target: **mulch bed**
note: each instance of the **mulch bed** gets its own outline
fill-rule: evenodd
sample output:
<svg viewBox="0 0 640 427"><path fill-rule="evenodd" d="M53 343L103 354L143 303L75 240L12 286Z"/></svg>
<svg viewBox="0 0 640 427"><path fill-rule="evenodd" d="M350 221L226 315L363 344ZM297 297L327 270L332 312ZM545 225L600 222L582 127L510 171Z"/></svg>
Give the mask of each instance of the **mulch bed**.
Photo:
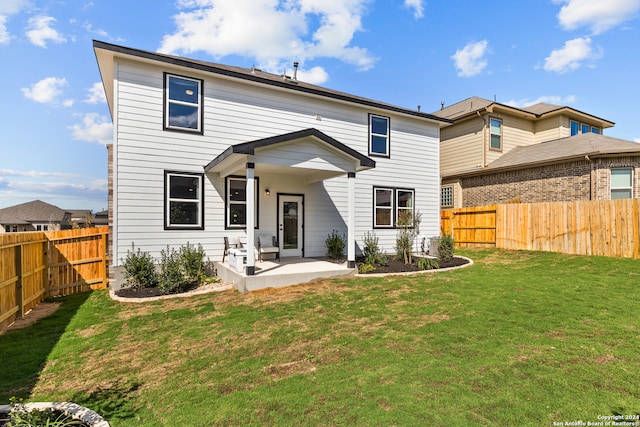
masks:
<svg viewBox="0 0 640 427"><path fill-rule="evenodd" d="M389 259L388 264L384 266L378 266L373 270L362 274L396 273L405 272L421 271L415 263L416 257L414 257L414 264L406 264L402 261L393 259ZM459 257L454 257L448 261L440 263L439 266L440 269L464 265L470 263L467 259Z"/></svg>
<svg viewBox="0 0 640 427"><path fill-rule="evenodd" d="M164 295L158 287L150 287L146 288L142 288L138 289L126 288L120 289L115 292L117 296L125 298L144 298L160 296ZM175 294L188 292L198 288L199 284L195 282L183 288L178 292L173 293Z"/></svg>

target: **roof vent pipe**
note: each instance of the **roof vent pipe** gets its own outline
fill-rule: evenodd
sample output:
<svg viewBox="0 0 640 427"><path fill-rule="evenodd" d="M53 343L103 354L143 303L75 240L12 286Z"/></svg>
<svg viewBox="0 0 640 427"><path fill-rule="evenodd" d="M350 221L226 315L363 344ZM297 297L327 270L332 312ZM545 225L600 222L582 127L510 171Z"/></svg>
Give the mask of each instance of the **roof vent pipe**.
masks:
<svg viewBox="0 0 640 427"><path fill-rule="evenodd" d="M297 72L299 64L297 61L293 63L294 70L293 79L295 82L297 79Z"/></svg>

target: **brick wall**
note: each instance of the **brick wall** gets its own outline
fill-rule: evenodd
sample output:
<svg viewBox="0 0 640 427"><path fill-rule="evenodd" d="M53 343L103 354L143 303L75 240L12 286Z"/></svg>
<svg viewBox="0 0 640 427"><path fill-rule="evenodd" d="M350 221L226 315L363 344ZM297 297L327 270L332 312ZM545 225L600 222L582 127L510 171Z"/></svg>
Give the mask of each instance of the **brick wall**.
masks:
<svg viewBox="0 0 640 427"><path fill-rule="evenodd" d="M640 198L640 156L627 156L623 157L615 157L597 158L592 161L586 159L577 161L519 170L501 172L479 176L461 178L462 196L462 207L477 206L508 202L517 199L523 203L559 201L595 200L599 199L606 200L610 199L610 168L622 168L629 167L633 168L633 198Z"/></svg>
<svg viewBox="0 0 640 427"><path fill-rule="evenodd" d="M573 162L520 170L508 171L462 179L463 207L487 205L506 202L516 199L523 203L532 203L550 201L590 200L591 190L591 163L585 160Z"/></svg>

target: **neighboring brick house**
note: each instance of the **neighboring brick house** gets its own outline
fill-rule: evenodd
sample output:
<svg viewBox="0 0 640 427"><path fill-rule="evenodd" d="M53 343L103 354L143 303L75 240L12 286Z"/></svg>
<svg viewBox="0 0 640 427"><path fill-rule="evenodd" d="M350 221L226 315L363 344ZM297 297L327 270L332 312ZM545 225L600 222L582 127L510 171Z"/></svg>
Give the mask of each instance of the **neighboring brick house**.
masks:
<svg viewBox="0 0 640 427"><path fill-rule="evenodd" d="M460 189L461 207L477 206L514 201L529 203L553 201L600 200L620 198L640 198L640 144L596 134L589 133L528 146L516 147L484 168L442 176L443 182L455 181Z"/></svg>
<svg viewBox="0 0 640 427"><path fill-rule="evenodd" d="M41 231L66 229L71 228L71 213L55 206L39 200L33 201L9 207L0 210L0 234L4 233L30 231Z"/></svg>
<svg viewBox="0 0 640 427"><path fill-rule="evenodd" d="M601 199L630 194L628 189L619 189L615 186L626 180L632 182L637 179L637 158L640 146L632 142L603 137L604 129L612 127L614 123L569 107L542 103L523 108L518 108L476 97L472 97L437 111L432 114L453 121L453 125L441 129L440 162L441 186L441 208L447 208L482 205L513 200L524 202ZM637 185L631 189L631 196L638 196ZM613 188L610 180L612 167L614 171Z"/></svg>

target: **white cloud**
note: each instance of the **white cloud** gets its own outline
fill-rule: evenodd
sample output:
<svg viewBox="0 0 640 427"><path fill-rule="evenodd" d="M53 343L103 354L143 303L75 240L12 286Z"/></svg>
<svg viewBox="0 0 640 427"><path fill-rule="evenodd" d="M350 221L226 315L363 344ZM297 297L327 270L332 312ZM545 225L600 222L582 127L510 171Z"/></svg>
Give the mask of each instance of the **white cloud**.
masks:
<svg viewBox="0 0 640 427"><path fill-rule="evenodd" d="M83 101L90 104L106 103L106 97L105 92L103 86L101 82L95 82L88 91L87 98Z"/></svg>
<svg viewBox="0 0 640 427"><path fill-rule="evenodd" d="M581 67L586 60L592 61L601 58L603 54L601 48L595 49L591 46L591 38L578 38L567 41L563 47L552 51L550 55L545 60L544 69L551 72L555 72L560 74L575 70Z"/></svg>
<svg viewBox="0 0 640 427"><path fill-rule="evenodd" d="M11 40L11 36L6 26L7 18L8 20L7 16L1 15L0 16L0 44L7 44Z"/></svg>
<svg viewBox="0 0 640 427"><path fill-rule="evenodd" d="M108 118L97 113L86 113L81 124L77 124L70 127L74 140L80 140L89 142L93 142L105 145L113 142L113 126L111 122Z"/></svg>
<svg viewBox="0 0 640 427"><path fill-rule="evenodd" d="M82 177L82 175L64 172L44 172L32 170L30 171L20 171L9 169L0 169L0 179L4 176L11 176L39 178L78 178Z"/></svg>
<svg viewBox="0 0 640 427"><path fill-rule="evenodd" d="M479 74L487 65L487 61L486 56L489 51L488 47L489 47L487 39L482 41L469 43L462 49L456 51L455 55L451 56L458 71L458 76L465 77L470 77Z"/></svg>
<svg viewBox="0 0 640 427"><path fill-rule="evenodd" d="M108 33L104 30L100 29L94 29L92 24L87 22L83 23L83 28L88 32L97 35L101 37L108 37Z"/></svg>
<svg viewBox="0 0 640 427"><path fill-rule="evenodd" d="M304 62L319 57L335 58L353 65L362 70L367 70L374 65L375 59L366 48L352 45L354 34L363 30L361 22L367 0L291 0L285 1L261 0L180 0L177 5L183 10L173 18L177 28L175 32L164 36L159 51L165 53L187 54L201 51L218 58L232 54L240 55L256 59L259 67L271 72L281 73L284 68L290 68L293 60L301 62L299 76L304 76ZM308 73L318 76L318 70Z"/></svg>
<svg viewBox="0 0 640 427"><path fill-rule="evenodd" d="M574 30L580 27L585 26L589 27L594 34L599 34L619 24L629 20L635 18L640 8L640 0L555 0L554 2L560 4L564 3L558 15L558 19L561 26L566 30Z"/></svg>
<svg viewBox="0 0 640 427"><path fill-rule="evenodd" d="M0 44L8 44L12 38L11 34L9 32L7 26L7 22L10 16L19 13L23 9L29 6L30 4L28 0L2 0L0 3Z"/></svg>
<svg viewBox="0 0 640 427"><path fill-rule="evenodd" d="M527 98L519 100L511 100L505 103L507 105L519 108L521 108L540 103L544 103L564 106L572 104L576 102L577 98L573 94L565 97L557 96L541 96L533 100L527 99Z"/></svg>
<svg viewBox="0 0 640 427"><path fill-rule="evenodd" d="M55 103L58 96L62 94L62 88L68 84L65 78L48 77L34 84L29 88L22 88L21 90L26 98L27 98L40 103Z"/></svg>
<svg viewBox="0 0 640 427"><path fill-rule="evenodd" d="M424 15L424 11L423 0L405 0L404 3L406 8L414 9L414 18L418 19L423 17Z"/></svg>
<svg viewBox="0 0 640 427"><path fill-rule="evenodd" d="M57 20L55 18L41 15L30 18L28 22L28 30L26 33L30 41L35 45L41 47L46 48L46 42L49 40L56 43L61 43L66 42L67 39L50 26Z"/></svg>

